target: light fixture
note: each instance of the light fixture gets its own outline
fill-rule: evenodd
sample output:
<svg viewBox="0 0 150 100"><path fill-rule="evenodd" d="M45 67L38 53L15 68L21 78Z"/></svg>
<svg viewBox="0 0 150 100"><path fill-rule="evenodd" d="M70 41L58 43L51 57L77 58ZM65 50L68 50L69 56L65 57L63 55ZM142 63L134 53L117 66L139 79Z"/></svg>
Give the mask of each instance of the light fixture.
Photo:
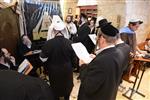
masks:
<svg viewBox="0 0 150 100"><path fill-rule="evenodd" d="M93 5L97 5L97 0L78 0L77 6L86 6Z"/></svg>
<svg viewBox="0 0 150 100"><path fill-rule="evenodd" d="M11 3L11 0L4 0L5 3Z"/></svg>

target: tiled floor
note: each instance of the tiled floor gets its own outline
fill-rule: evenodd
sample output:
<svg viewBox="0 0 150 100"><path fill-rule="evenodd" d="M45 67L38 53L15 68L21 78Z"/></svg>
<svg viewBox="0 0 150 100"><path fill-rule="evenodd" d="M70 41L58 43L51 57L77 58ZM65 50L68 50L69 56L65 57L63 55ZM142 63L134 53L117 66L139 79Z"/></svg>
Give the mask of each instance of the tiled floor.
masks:
<svg viewBox="0 0 150 100"><path fill-rule="evenodd" d="M146 95L146 97L143 97L137 94L134 94L132 97L133 100L150 100L150 68L147 68L145 72L140 86L139 91ZM79 80L76 80L76 77L79 75L75 74L74 75L74 87L70 97L71 99L69 100L77 100L77 96L79 88L80 82ZM125 93L125 92L128 88L133 86L132 83L129 83L125 81L123 81L122 86L126 87L127 88L122 91L118 90L117 99L115 100L129 100L125 97L121 95L124 93ZM136 78L132 77L130 78L133 80ZM141 75L141 72L140 73Z"/></svg>

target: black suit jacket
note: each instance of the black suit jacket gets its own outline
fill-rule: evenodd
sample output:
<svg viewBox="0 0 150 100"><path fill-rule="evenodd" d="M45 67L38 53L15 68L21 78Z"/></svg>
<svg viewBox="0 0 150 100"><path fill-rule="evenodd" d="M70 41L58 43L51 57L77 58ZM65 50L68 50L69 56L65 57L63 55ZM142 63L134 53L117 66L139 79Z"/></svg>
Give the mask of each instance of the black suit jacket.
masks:
<svg viewBox="0 0 150 100"><path fill-rule="evenodd" d="M1 69L0 74L0 84L1 82L0 89L0 100L54 100L53 95L50 88L43 80L36 78L28 76L26 76L15 71L8 70L4 70L2 71Z"/></svg>
<svg viewBox="0 0 150 100"><path fill-rule="evenodd" d="M17 70L18 68L18 66L14 66L12 62L10 61L8 61L8 63L10 67L10 68L5 65L1 64L0 65L0 70L10 70L8 69L13 70Z"/></svg>
<svg viewBox="0 0 150 100"><path fill-rule="evenodd" d="M2 64L0 64L0 70L7 70L10 69L6 66Z"/></svg>
<svg viewBox="0 0 150 100"><path fill-rule="evenodd" d="M77 34L78 36L73 39L75 43L76 42L80 42L85 46L89 53L91 53L93 51L94 47L93 48L93 43L90 39L88 35L90 34L90 29L87 23L84 23L83 25L78 28Z"/></svg>
<svg viewBox="0 0 150 100"><path fill-rule="evenodd" d="M136 33L132 34L126 33L121 33L120 35L122 40L131 47L131 53L132 51L135 55L137 43L136 37Z"/></svg>
<svg viewBox="0 0 150 100"><path fill-rule="evenodd" d="M121 44L117 44L116 47L118 49L122 52L123 56L123 60L124 58L122 68L123 75L124 74L127 72L129 66L130 58L131 60L130 55L130 53L131 49L129 45L125 43L119 43Z"/></svg>
<svg viewBox="0 0 150 100"><path fill-rule="evenodd" d="M119 56L118 50L114 47L112 48L106 49L99 54L98 54L94 60L81 70L81 84L78 96L78 100L115 100L119 83L120 83L120 79L122 75L121 72L121 68L122 60L121 56Z"/></svg>

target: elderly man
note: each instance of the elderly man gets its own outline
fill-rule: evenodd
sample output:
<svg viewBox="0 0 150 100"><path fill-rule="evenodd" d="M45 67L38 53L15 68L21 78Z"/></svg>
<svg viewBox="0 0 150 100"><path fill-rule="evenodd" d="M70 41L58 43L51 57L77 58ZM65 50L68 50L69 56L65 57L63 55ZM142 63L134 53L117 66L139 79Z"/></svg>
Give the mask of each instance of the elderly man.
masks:
<svg viewBox="0 0 150 100"><path fill-rule="evenodd" d="M25 34L23 36L22 34L20 41L18 41L17 50L17 63L19 64L25 59L25 55L30 52L30 54L33 49L32 43L28 36Z"/></svg>
<svg viewBox="0 0 150 100"><path fill-rule="evenodd" d="M101 32L102 33L98 34L98 38L97 42L100 49L96 52L96 56L89 64L85 64L82 60L80 60L80 64L82 69L80 75L81 73L81 84L78 96L78 100L115 100L119 83L120 83L120 79L122 75L122 68L121 70L123 60L120 52L115 46L116 36L119 32L116 28L111 25L109 24L111 23L107 23L102 27L101 28Z"/></svg>
<svg viewBox="0 0 150 100"><path fill-rule="evenodd" d="M64 35L62 32L63 29L64 31L65 25L62 21L57 21L53 26L54 34L53 32L54 37L55 38L48 40L44 46L43 45L42 51L40 55L41 60L44 62L46 61L45 68L49 69L48 70L48 72L50 83L51 86L55 96L55 100L59 100L60 97L62 97L66 100L69 100L69 97L73 87L73 66L75 66L75 62L76 58L75 54L71 46L71 44L72 42L64 37Z"/></svg>
<svg viewBox="0 0 150 100"><path fill-rule="evenodd" d="M47 40L51 39L55 37L54 26L57 22L62 22L62 18L61 20L60 16L56 15L53 15L52 23L49 27L47 36ZM70 38L69 35L68 30L67 32L66 24L65 27L62 31L61 29L61 33L63 33L64 37L68 39Z"/></svg>
<svg viewBox="0 0 150 100"><path fill-rule="evenodd" d="M15 64L15 58L12 56L10 54L6 48L0 48L0 69L9 69L16 70L17 68Z"/></svg>

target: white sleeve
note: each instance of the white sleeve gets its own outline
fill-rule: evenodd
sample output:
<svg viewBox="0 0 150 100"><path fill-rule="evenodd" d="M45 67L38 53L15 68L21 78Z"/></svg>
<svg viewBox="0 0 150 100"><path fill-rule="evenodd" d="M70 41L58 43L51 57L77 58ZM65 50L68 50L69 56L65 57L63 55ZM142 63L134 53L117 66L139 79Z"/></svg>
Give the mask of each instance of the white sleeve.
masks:
<svg viewBox="0 0 150 100"><path fill-rule="evenodd" d="M54 35L53 26L51 25L48 30L47 36L47 40L54 38Z"/></svg>
<svg viewBox="0 0 150 100"><path fill-rule="evenodd" d="M42 62L46 62L48 58L45 58L39 57Z"/></svg>
<svg viewBox="0 0 150 100"><path fill-rule="evenodd" d="M71 29L72 32L70 33L75 34L77 33L77 29L74 23L72 23L72 31Z"/></svg>

